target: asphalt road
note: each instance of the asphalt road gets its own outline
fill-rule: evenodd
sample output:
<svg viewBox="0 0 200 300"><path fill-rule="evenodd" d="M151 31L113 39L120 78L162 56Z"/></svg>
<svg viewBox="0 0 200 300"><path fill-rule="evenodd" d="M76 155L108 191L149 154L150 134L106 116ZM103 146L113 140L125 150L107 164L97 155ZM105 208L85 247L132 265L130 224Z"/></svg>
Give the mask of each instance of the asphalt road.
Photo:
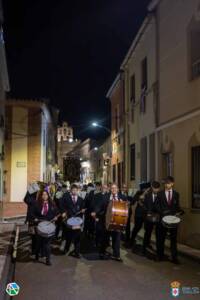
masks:
<svg viewBox="0 0 200 300"><path fill-rule="evenodd" d="M47 266L42 262L36 263L31 260L28 253L29 241L27 235L22 235L20 241L15 280L20 285L20 294L13 299L20 300L89 300L139 300L143 299L148 300L161 300L174 299L170 293L170 283L175 280L180 282L182 287L200 287L200 264L181 257L181 266L176 266L169 262L165 262L159 263L123 249L122 250L123 263L112 261L113 260L103 261L99 260L93 248L84 245L83 250L83 257L79 260L75 258L61 255L56 244L53 245L52 266ZM196 295L183 295L181 291L180 299L200 299L200 294Z"/></svg>

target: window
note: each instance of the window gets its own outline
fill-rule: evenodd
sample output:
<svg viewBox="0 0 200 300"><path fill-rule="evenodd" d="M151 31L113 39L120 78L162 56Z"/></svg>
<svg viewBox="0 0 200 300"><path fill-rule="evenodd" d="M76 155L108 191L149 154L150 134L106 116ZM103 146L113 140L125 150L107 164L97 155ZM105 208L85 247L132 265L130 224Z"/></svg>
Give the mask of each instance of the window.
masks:
<svg viewBox="0 0 200 300"><path fill-rule="evenodd" d="M155 179L155 134L151 134L149 138L149 161L150 177L150 181L156 180Z"/></svg>
<svg viewBox="0 0 200 300"><path fill-rule="evenodd" d="M190 54L190 58L191 66L190 64L191 72L190 70L191 75L191 79L194 79L200 76L200 21L197 21L193 19L190 25L189 34L189 40Z"/></svg>
<svg viewBox="0 0 200 300"><path fill-rule="evenodd" d="M130 178L131 180L135 180L135 176L136 162L135 148L135 144L132 144L130 147L130 164L131 162L130 171Z"/></svg>
<svg viewBox="0 0 200 300"><path fill-rule="evenodd" d="M147 138L145 137L141 139L141 160L140 158L141 165L141 180L142 182L146 182L147 180Z"/></svg>
<svg viewBox="0 0 200 300"><path fill-rule="evenodd" d="M116 180L116 165L113 165L113 182L117 181Z"/></svg>
<svg viewBox="0 0 200 300"><path fill-rule="evenodd" d="M116 106L115 111L115 129L117 133L119 129L118 124L118 109Z"/></svg>
<svg viewBox="0 0 200 300"><path fill-rule="evenodd" d="M170 153L165 153L161 154L163 155L163 176L164 178L168 176L173 176L173 157L172 153L168 152Z"/></svg>
<svg viewBox="0 0 200 300"><path fill-rule="evenodd" d="M121 163L118 163L117 167L118 169L117 176L118 174L118 182L117 183L120 190L121 188Z"/></svg>
<svg viewBox="0 0 200 300"><path fill-rule="evenodd" d="M136 93L135 86L135 75L132 75L130 81L130 90L131 88L130 93L131 99L130 99L134 104L135 102Z"/></svg>
<svg viewBox="0 0 200 300"><path fill-rule="evenodd" d="M140 107L140 111L141 113L145 113L146 107L146 93L148 85L148 76L147 63L147 59L146 57L142 60L141 65L141 92Z"/></svg>
<svg viewBox="0 0 200 300"><path fill-rule="evenodd" d="M200 146L197 146L192 148L192 208L200 209Z"/></svg>

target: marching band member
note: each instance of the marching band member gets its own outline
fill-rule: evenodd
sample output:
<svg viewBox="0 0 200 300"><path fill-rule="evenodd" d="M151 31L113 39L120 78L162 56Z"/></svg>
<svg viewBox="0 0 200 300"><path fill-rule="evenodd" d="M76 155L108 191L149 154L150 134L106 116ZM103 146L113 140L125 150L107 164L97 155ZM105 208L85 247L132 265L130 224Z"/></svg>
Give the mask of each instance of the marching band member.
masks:
<svg viewBox="0 0 200 300"><path fill-rule="evenodd" d="M77 215L82 218L82 214L85 212L84 205L84 200L80 197L78 195L79 191L77 185L73 184L71 187L71 192L69 193L65 193L61 201L61 207L62 217L68 219ZM65 226L66 243L64 251L65 255L70 249L71 244L73 241L74 245L74 249L70 254L76 258L80 258L80 247L81 229L76 229L74 230Z"/></svg>
<svg viewBox="0 0 200 300"><path fill-rule="evenodd" d="M108 188L107 185L102 185L102 190L98 193L95 194L93 203L92 207L92 211L91 215L93 219L94 218L96 226L95 225L96 241L96 246L98 247L100 260L106 258L106 232L105 221L105 217L107 206L107 200L105 196L108 192Z"/></svg>
<svg viewBox="0 0 200 300"><path fill-rule="evenodd" d="M59 215L59 213L56 207L52 201L47 191L42 191L38 198L37 202L35 204L32 208L31 215L32 219L35 223L36 224L41 220L52 221L56 221ZM42 254L46 257L46 263L47 265L51 265L50 255L51 253L51 242L52 238L51 237L47 238L40 236L37 232L36 239L36 254L35 258L37 262L39 259L39 254L41 250Z"/></svg>
<svg viewBox="0 0 200 300"><path fill-rule="evenodd" d="M128 217L125 233L125 246L128 247L130 243L130 239L131 225L132 209L133 197L129 196L128 191L127 185L125 183L122 185L121 194L124 195L126 197L129 203Z"/></svg>
<svg viewBox="0 0 200 300"><path fill-rule="evenodd" d="M27 213L25 223L25 225L28 221L28 229L29 233L31 236L31 255L35 255L36 249L36 239L35 228L33 223L31 219L31 214L32 208L34 205L37 199L39 192L40 189L38 184L35 182L36 183L29 184L27 192L25 196L24 201L27 205Z"/></svg>
<svg viewBox="0 0 200 300"><path fill-rule="evenodd" d="M143 253L145 256L146 252L146 248L152 246L150 245L151 241L151 238L152 232L156 224L157 223L154 223L152 219L151 221L146 217L149 215L153 213L156 213L156 204L158 192L160 191L160 183L156 181L153 181L151 184L151 188L147 193L144 198L144 208L145 212L144 229L145 229L143 243Z"/></svg>
<svg viewBox="0 0 200 300"><path fill-rule="evenodd" d="M160 215L160 222L156 232L157 238L157 247L158 261L160 261L164 260L164 246L167 232L168 230L170 235L171 249L171 254L172 258L171 261L176 264L180 264L177 255L177 227L175 228L168 229L164 227L161 221L163 216L170 215L179 215L184 213L184 211L180 209L179 198L179 193L174 190L174 178L170 176L168 176L165 180L164 190L158 193L158 195L156 204L156 208Z"/></svg>
<svg viewBox="0 0 200 300"><path fill-rule="evenodd" d="M111 230L110 235L112 239L112 243L113 255L112 254L111 258L117 261L122 262L122 260L120 256L120 248L121 232L119 231L112 231ZM111 186L111 192L106 194L105 197L108 206L109 201L127 201L127 197L118 192L120 191L119 190L117 184L113 183Z"/></svg>

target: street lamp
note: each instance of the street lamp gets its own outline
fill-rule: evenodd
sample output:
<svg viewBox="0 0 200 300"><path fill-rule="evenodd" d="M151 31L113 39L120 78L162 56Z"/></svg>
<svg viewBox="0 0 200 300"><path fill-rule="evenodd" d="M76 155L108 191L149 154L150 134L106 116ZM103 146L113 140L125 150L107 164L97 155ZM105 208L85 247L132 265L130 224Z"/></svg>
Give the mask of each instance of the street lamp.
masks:
<svg viewBox="0 0 200 300"><path fill-rule="evenodd" d="M111 130L108 128L104 126L97 123L98 122L94 122L90 125L92 125L92 127L97 127L105 129L107 132L111 133Z"/></svg>
<svg viewBox="0 0 200 300"><path fill-rule="evenodd" d="M98 147L94 147L94 151L98 151Z"/></svg>

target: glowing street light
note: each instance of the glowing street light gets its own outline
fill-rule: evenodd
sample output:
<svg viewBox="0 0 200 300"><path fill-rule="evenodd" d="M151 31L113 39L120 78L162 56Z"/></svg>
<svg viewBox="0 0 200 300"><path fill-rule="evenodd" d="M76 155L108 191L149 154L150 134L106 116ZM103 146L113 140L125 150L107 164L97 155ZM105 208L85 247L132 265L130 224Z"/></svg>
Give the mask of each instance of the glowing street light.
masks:
<svg viewBox="0 0 200 300"><path fill-rule="evenodd" d="M92 122L91 126L92 124L92 127L97 127L105 129L107 132L111 133L111 130L108 128L104 126L99 124L96 122Z"/></svg>
<svg viewBox="0 0 200 300"><path fill-rule="evenodd" d="M92 125L94 127L98 127L99 126L97 122L93 122Z"/></svg>
<svg viewBox="0 0 200 300"><path fill-rule="evenodd" d="M94 147L94 151L98 151L98 147Z"/></svg>

